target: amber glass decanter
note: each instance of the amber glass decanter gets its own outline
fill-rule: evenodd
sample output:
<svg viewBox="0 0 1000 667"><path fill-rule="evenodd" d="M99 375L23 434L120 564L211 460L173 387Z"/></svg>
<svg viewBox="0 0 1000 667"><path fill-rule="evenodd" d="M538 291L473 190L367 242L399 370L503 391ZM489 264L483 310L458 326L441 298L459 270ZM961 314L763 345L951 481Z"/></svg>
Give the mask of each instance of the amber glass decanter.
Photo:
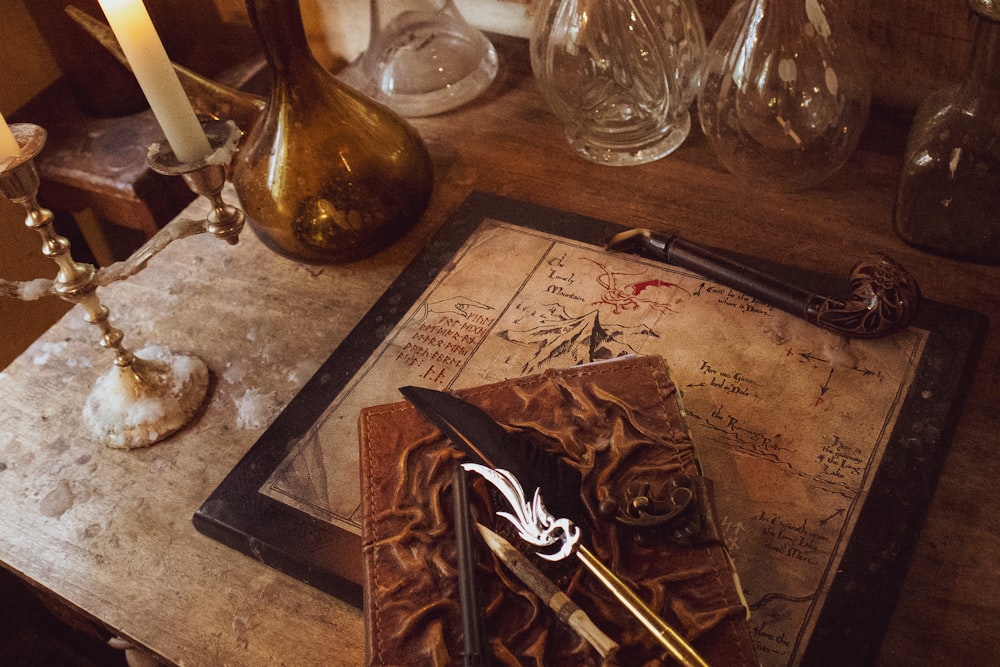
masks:
<svg viewBox="0 0 1000 667"><path fill-rule="evenodd" d="M250 132L235 160L232 178L253 230L266 245L286 256L307 262L336 263L356 260L372 254L401 237L420 218L428 202L433 185L432 166L425 146L415 130L394 112L340 82L316 61L307 42L298 0L246 0L252 24L262 40L273 76L272 88L262 117Z"/></svg>
<svg viewBox="0 0 1000 667"><path fill-rule="evenodd" d="M697 103L702 129L719 160L728 170L758 188L780 191L800 190L819 183L837 171L854 151L869 115L870 83L864 55L864 46L830 0L737 0L712 38L708 51L703 84Z"/></svg>
<svg viewBox="0 0 1000 667"><path fill-rule="evenodd" d="M922 103L913 121L904 160L894 212L894 227L900 237L914 246L937 253L964 259L992 262L1000 261L1000 3L996 0L968 0L977 23L966 81L934 93Z"/></svg>

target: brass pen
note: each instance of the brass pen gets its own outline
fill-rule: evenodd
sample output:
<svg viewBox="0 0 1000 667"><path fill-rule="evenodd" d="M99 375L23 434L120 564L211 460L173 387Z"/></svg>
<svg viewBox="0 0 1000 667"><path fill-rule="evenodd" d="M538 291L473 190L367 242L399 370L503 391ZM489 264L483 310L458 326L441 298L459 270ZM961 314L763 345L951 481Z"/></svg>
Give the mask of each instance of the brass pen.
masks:
<svg viewBox="0 0 1000 667"><path fill-rule="evenodd" d="M688 667L708 667L708 665L686 640L653 611L627 586L609 569L588 550L580 545L575 552L578 558L654 637L681 666Z"/></svg>

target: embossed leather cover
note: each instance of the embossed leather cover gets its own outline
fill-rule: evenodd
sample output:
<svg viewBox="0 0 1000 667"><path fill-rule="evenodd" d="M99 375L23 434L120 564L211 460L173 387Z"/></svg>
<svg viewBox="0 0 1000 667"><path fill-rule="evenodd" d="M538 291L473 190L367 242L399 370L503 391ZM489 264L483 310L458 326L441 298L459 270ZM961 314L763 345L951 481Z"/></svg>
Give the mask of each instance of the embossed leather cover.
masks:
<svg viewBox="0 0 1000 667"><path fill-rule="evenodd" d="M709 502L704 522L709 538L692 547L669 540L636 541L633 531L598 514L602 499L620 500L636 480L651 483L654 496L682 474L697 478L700 473L673 383L660 357L626 357L455 392L484 409L507 428L524 432L580 470L584 480L581 492L589 520L581 527L592 551L689 640L709 664L728 667L757 664L745 616L724 549L715 531ZM461 665L462 653L450 479L453 468L463 458L434 427L407 402L364 408L359 417L362 496L367 661L373 665ZM479 589L485 612L485 626L496 665L600 665L600 656L564 625L477 540ZM664 660L662 650L613 597L572 558L557 564L537 562L621 647L617 658L622 665L655 665ZM469 491L475 517L518 544L508 524L493 513L506 507L485 485L477 483Z"/></svg>

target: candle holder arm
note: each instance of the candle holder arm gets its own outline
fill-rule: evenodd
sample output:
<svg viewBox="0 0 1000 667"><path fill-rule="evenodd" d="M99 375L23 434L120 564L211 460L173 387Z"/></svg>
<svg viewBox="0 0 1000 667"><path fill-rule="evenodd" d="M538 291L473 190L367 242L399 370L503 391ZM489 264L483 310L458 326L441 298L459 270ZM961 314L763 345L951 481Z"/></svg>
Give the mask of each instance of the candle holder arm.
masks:
<svg viewBox="0 0 1000 667"><path fill-rule="evenodd" d="M55 282L50 279L36 279L28 281L8 281L0 278L0 297L15 298L25 301L33 301L46 296L56 294L54 288Z"/></svg>
<svg viewBox="0 0 1000 667"><path fill-rule="evenodd" d="M96 286L106 286L114 282L126 279L142 271L150 260L174 241L207 232L210 225L208 219L177 219L166 225L128 258L96 270L92 283ZM0 297L19 299L23 301L32 301L48 296L60 296L56 281L44 278L27 281L10 281L0 278Z"/></svg>
<svg viewBox="0 0 1000 667"><path fill-rule="evenodd" d="M109 447L128 449L152 445L183 427L200 411L208 392L209 374L206 364L198 357L175 354L163 347L147 347L136 355L123 345L123 332L111 325L108 308L98 298L98 287L138 274L154 256L176 240L208 231L231 243L236 243L246 217L239 208L225 204L221 196L227 164L231 161L241 132L232 121L213 121L204 124L212 151L198 160L181 163L166 142L152 146L148 157L151 167L160 173L182 176L194 192L209 199L212 209L204 220L179 219L165 226L128 259L98 271L93 265L73 260L69 241L53 230L53 213L38 204L39 177L33 161L45 144L46 130L30 123L10 126L21 152L0 166L0 193L26 210L25 225L42 236L42 252L60 267L56 278L21 282L0 280L0 296L32 300L51 294L81 307L85 321L101 330L100 346L115 353L114 367L98 379L84 406L83 417L93 434Z"/></svg>
<svg viewBox="0 0 1000 667"><path fill-rule="evenodd" d="M167 224L129 257L98 270L94 279L94 283L99 286L105 286L113 282L126 279L142 271L152 259L174 241L204 233L208 231L209 223L207 219L198 220L190 219L177 219Z"/></svg>

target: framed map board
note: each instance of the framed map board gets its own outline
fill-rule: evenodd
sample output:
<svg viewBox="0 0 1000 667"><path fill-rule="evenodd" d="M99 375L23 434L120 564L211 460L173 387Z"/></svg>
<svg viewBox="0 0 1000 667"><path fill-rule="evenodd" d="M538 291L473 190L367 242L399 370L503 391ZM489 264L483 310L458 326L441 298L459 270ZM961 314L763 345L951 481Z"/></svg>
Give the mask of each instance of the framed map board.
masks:
<svg viewBox="0 0 1000 667"><path fill-rule="evenodd" d="M982 315L925 301L915 323L905 331L873 341L847 340L691 272L631 255L604 251L603 242L626 227L484 193L473 192L195 514L198 530L330 593L361 605L362 589L357 418L361 407L399 401L398 387L409 384L458 389L627 354L661 355L683 395L690 431L706 474L714 480L718 513L751 610L755 647L763 665L870 663L877 652L942 465L964 388L986 327ZM748 258L736 258L825 295L845 294L847 279L798 274Z"/></svg>

